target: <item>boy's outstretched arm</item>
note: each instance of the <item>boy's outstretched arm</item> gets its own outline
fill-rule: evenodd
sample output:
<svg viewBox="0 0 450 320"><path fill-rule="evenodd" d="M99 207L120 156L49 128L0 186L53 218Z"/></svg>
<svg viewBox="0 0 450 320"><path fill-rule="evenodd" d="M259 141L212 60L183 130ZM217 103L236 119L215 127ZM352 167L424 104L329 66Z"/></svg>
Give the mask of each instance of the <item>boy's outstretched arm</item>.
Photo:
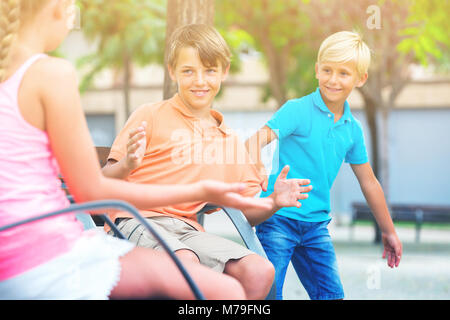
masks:
<svg viewBox="0 0 450 320"><path fill-rule="evenodd" d="M262 163L260 155L261 155L261 150L267 145L277 138L277 135L268 126L264 126L253 135L245 141L245 146L252 160L256 165L259 171L261 172L264 179L261 185L263 191L267 191L268 179L264 168L264 164Z"/></svg>
<svg viewBox="0 0 450 320"><path fill-rule="evenodd" d="M402 254L402 245L395 230L394 225L389 212L381 185L380 184L375 176L369 163L363 164L351 164L352 169L358 180L362 191L368 204L372 211L382 233L382 239L384 247L383 258L387 258L388 267L398 267Z"/></svg>

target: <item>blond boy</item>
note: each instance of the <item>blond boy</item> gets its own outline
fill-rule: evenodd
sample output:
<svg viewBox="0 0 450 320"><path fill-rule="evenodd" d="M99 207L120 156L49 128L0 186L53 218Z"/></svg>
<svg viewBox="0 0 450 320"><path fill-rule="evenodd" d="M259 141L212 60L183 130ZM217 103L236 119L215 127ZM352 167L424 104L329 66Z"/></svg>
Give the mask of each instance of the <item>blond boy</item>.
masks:
<svg viewBox="0 0 450 320"><path fill-rule="evenodd" d="M172 99L139 107L130 117L113 144L107 165L102 169L105 175L139 183L156 184L182 183L211 179L227 182L244 182L248 188L242 192L246 196L254 196L259 192L262 178L252 163L244 145L225 124L221 113L212 109L213 101L228 73L230 62L230 52L224 40L214 28L195 24L182 27L173 33L168 54L168 68L171 78L178 84L178 91ZM196 222L196 213L204 206L205 201L158 208L143 208L141 212L160 233L180 258L196 261L230 275L240 281L249 299L265 298L273 282L274 270L270 262L235 243L203 231L202 227ZM307 179L286 179L289 168L283 170L275 184L275 191L267 199L271 209L262 212L257 210L245 210L244 214L252 225L262 222L283 206L300 206L298 200L306 198L310 187L302 187L310 183ZM158 248L158 243L137 221L122 214L111 215L125 235L140 246Z"/></svg>
<svg viewBox="0 0 450 320"><path fill-rule="evenodd" d="M275 152L279 166L291 165L289 176L293 178L308 177L314 186L307 199L300 208L289 207L281 209L269 219L256 227L258 236L276 271L277 299L282 299L282 291L286 270L290 261L311 299L344 299L344 293L338 272L335 254L327 226L330 221L330 189L343 161L349 163L360 184L363 193L381 230L384 247L383 257L387 256L389 267L398 266L402 252L402 246L394 228L381 187L375 176L369 163L361 124L353 116L346 100L354 88L363 86L367 79L370 62L370 50L357 33L344 31L333 34L323 41L319 50L315 70L318 86L316 91L306 96L286 102L258 132L247 140L246 144L253 159L261 164L260 157L260 149L275 139L279 140L279 153ZM265 197L273 190L274 180L273 175L262 184L264 191L260 197ZM276 177L277 169L272 172Z"/></svg>

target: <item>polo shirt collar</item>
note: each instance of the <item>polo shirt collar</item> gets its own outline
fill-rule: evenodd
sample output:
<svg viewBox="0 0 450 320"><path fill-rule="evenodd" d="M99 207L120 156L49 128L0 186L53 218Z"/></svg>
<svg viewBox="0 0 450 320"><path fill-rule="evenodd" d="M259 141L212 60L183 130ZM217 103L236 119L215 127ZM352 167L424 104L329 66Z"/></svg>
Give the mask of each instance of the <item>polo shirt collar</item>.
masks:
<svg viewBox="0 0 450 320"><path fill-rule="evenodd" d="M189 109L184 103L180 97L178 93L177 93L169 100L172 106L177 110L184 116L193 120L196 119L196 118ZM212 109L210 109L210 113L213 118L216 119L219 124L217 127L222 133L228 135L230 134L230 130L226 125L224 121L224 116L219 111Z"/></svg>
<svg viewBox="0 0 450 320"><path fill-rule="evenodd" d="M352 121L351 120L351 111L348 103L347 100L346 100L344 104L344 112L340 120L348 122Z"/></svg>
<svg viewBox="0 0 450 320"><path fill-rule="evenodd" d="M326 105L321 96L319 87L318 86L316 90L313 94L313 99L314 105L324 112L328 113L332 113L331 112ZM342 116L339 122L344 121L351 121L351 113L349 105L347 101L347 99L344 103L344 111Z"/></svg>

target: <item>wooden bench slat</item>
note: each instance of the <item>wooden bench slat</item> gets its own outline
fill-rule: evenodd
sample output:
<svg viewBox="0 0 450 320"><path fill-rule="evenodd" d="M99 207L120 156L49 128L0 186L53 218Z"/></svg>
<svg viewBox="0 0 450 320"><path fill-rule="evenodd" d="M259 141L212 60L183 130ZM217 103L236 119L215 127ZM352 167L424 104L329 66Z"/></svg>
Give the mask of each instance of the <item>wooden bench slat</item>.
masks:
<svg viewBox="0 0 450 320"><path fill-rule="evenodd" d="M415 222L416 226L416 241L419 240L421 225L425 222L429 223L444 224L450 223L450 206L421 205L417 204L408 205L404 204L391 204L390 209L391 217L394 222L400 221L411 222ZM357 221L374 221L373 215L370 209L366 203L356 202L352 204L352 226Z"/></svg>

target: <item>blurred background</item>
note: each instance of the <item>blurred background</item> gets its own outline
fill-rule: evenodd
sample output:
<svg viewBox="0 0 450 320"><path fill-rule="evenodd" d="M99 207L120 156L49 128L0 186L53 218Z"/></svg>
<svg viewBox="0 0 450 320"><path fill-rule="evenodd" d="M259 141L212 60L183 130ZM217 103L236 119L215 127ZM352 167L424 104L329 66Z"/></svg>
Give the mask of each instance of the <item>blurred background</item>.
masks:
<svg viewBox="0 0 450 320"><path fill-rule="evenodd" d="M362 122L372 167L381 183L390 206L399 205L406 209L398 213L397 229L405 247L404 258L399 269L390 272L381 260L379 231L370 220L357 219L354 203L365 201L349 165L344 164L333 186L331 199L333 221L329 228L334 240L347 297L357 299L450 299L450 41L450 0L279 0L77 0L77 26L55 54L72 61L79 73L83 105L95 146L110 146L131 112L143 103L156 102L172 96L174 91L164 66L166 39L176 27L189 23L207 23L215 26L227 41L233 52L231 75L225 82L213 108L223 112L228 124L244 139L260 128L287 100L311 93L317 86L314 70L319 45L329 34L343 30L358 31L372 50L372 60L368 81L364 87L353 92L349 99L353 115ZM287 280L285 297L289 299L308 299L291 268ZM234 239L233 227L216 214L206 218L206 226ZM263 156L269 171L272 148L267 148ZM415 229L422 222L420 232Z"/></svg>

